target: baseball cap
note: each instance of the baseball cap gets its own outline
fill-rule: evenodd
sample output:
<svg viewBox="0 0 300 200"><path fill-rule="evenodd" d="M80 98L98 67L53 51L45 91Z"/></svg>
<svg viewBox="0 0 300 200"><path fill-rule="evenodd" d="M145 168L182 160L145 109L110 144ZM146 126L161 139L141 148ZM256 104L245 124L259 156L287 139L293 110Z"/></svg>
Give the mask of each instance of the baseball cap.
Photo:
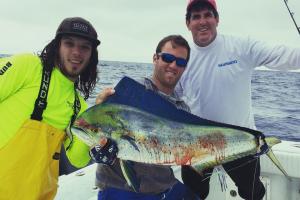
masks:
<svg viewBox="0 0 300 200"><path fill-rule="evenodd" d="M201 2L207 2L209 4L217 11L217 7L216 2L215 0L188 0L187 11L191 9L196 3Z"/></svg>
<svg viewBox="0 0 300 200"><path fill-rule="evenodd" d="M68 34L78 36L85 38L90 41L96 46L98 46L100 43L99 39L98 41L98 36L96 31L90 22L80 17L70 17L72 18L67 18L62 21L58 28L56 32L56 38L59 36L66 34Z"/></svg>

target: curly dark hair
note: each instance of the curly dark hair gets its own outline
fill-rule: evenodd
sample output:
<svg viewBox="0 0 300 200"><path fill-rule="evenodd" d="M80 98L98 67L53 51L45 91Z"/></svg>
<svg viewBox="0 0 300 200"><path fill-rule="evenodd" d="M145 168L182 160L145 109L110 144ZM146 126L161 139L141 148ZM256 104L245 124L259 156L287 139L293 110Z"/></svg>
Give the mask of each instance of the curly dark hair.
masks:
<svg viewBox="0 0 300 200"><path fill-rule="evenodd" d="M88 65L80 75L75 84L76 89L78 89L83 95L85 100L88 99L92 92L98 80L98 72L97 68L98 60L98 55L97 46L93 44L92 48L92 52L90 60ZM40 58L42 62L43 66L51 70L55 67L56 63L58 63L59 59L59 49L60 45L61 37L57 37L54 39L49 43L48 43L39 55Z"/></svg>

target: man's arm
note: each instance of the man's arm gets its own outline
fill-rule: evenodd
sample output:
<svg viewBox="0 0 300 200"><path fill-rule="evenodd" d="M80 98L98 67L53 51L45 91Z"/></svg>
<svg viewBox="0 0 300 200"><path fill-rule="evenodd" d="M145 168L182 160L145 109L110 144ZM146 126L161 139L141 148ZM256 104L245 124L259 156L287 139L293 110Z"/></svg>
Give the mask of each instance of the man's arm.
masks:
<svg viewBox="0 0 300 200"><path fill-rule="evenodd" d="M0 61L0 103L2 102L9 97L14 94L27 84L27 82L31 80L28 77L28 73L32 73L32 69L33 67L29 65L35 65L40 62L38 57L35 56L30 54L23 55L19 55L10 57L1 58ZM31 62L29 61L37 61L35 62L29 63Z"/></svg>
<svg viewBox="0 0 300 200"><path fill-rule="evenodd" d="M271 46L263 42L254 40L248 39L249 46L247 48L245 52L249 57L247 58L251 59L254 64L255 67L261 66L265 66L271 69L280 70L291 70L300 69L300 48L293 48L282 45Z"/></svg>

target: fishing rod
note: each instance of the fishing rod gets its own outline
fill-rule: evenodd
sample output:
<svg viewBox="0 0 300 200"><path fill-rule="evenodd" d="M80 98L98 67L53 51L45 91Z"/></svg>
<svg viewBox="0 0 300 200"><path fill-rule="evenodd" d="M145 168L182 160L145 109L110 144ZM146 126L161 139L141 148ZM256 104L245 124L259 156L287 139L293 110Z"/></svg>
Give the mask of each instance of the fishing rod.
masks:
<svg viewBox="0 0 300 200"><path fill-rule="evenodd" d="M292 19L294 23L294 25L295 25L298 32L300 35L300 26L299 28L294 18L294 13L290 11L288 4L288 0L284 0L284 2Z"/></svg>

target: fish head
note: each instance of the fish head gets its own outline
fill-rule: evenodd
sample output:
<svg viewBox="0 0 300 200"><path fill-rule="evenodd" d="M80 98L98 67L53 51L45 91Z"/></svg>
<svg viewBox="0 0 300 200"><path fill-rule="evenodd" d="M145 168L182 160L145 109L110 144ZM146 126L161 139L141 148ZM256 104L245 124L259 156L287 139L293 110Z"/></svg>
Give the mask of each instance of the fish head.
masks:
<svg viewBox="0 0 300 200"><path fill-rule="evenodd" d="M108 137L108 135L104 132L103 132L101 128L89 123L83 118L78 118L73 124L71 128L71 133L75 135L82 141L87 144L87 145L92 146L99 143L99 141L103 138Z"/></svg>
<svg viewBox="0 0 300 200"><path fill-rule="evenodd" d="M120 120L117 116L117 109L109 104L97 105L90 108L80 115L75 121L71 127L71 132L88 145L92 146L93 145L98 144L101 139L106 138L111 138L115 140L121 137L122 131L122 124Z"/></svg>

